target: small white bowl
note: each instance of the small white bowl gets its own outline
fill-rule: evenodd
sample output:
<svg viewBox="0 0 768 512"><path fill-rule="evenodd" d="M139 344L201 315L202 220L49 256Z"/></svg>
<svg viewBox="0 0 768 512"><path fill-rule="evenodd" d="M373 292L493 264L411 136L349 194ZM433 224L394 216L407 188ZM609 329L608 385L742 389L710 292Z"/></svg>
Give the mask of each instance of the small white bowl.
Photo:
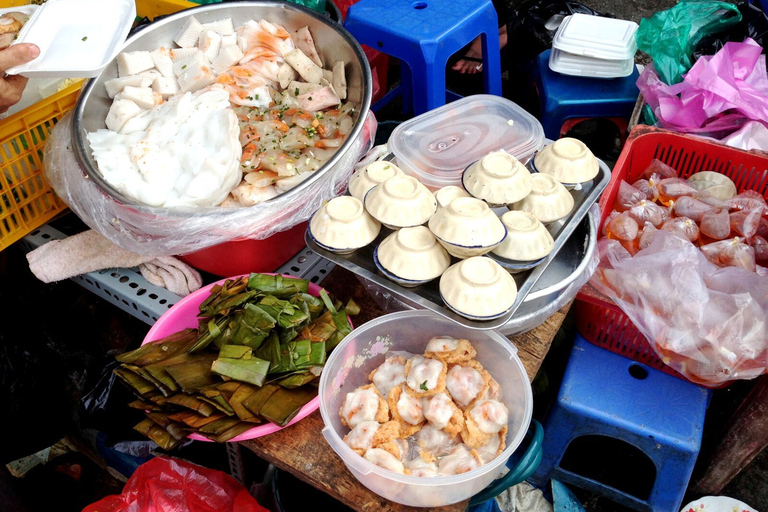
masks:
<svg viewBox="0 0 768 512"><path fill-rule="evenodd" d="M586 182L595 178L599 171L599 163L589 148L580 140L574 138L564 137L546 146L535 155L532 164L536 172L550 175L560 182L568 186L575 186L580 183Z"/></svg>
<svg viewBox="0 0 768 512"><path fill-rule="evenodd" d="M404 174L402 170L393 163L385 161L375 161L353 174L350 179L348 189L351 195L363 202L366 194L369 190L381 183L394 176Z"/></svg>
<svg viewBox="0 0 768 512"><path fill-rule="evenodd" d="M319 245L329 251L341 254L350 253L371 243L379 235L381 224L366 212L361 201L351 196L341 196L333 199L321 207L311 218L308 229L309 236Z"/></svg>
<svg viewBox="0 0 768 512"><path fill-rule="evenodd" d="M462 261L448 268L440 279L440 291L442 299L448 307L457 313L468 318L480 320L490 320L502 316L508 312L513 305L517 296L517 289L514 278L496 262L490 258L484 257L473 257Z"/></svg>
<svg viewBox="0 0 768 512"><path fill-rule="evenodd" d="M531 189L531 172L513 156L502 150L490 153L467 168L462 175L462 183L464 187L472 196L485 201L492 206L502 206L519 201L529 194Z"/></svg>
<svg viewBox="0 0 768 512"><path fill-rule="evenodd" d="M459 197L471 197L469 193L464 189L458 186L450 185L441 188L435 191L434 194L438 204L438 209L448 206L450 202Z"/></svg>
<svg viewBox="0 0 768 512"><path fill-rule="evenodd" d="M554 248L554 239L544 225L532 213L521 211L509 211L502 215L501 220L507 228L508 235L505 241L491 252L496 255L507 260L521 263L539 261L549 255Z"/></svg>
<svg viewBox="0 0 768 512"><path fill-rule="evenodd" d="M391 229L396 229L421 225L428 221L437 210L437 202L433 194L415 178L405 175L399 175L388 179L370 190L365 197L364 203L367 210L375 219Z"/></svg>
<svg viewBox="0 0 768 512"><path fill-rule="evenodd" d="M467 258L486 254L502 243L507 235L506 228L489 206L481 200L469 197L455 198L448 206L439 210L429 221L429 229L445 249L452 255L458 258Z"/></svg>
<svg viewBox="0 0 768 512"><path fill-rule="evenodd" d="M381 242L374 252L374 260L377 265L387 277L394 276L393 280L404 286L413 286L430 281L440 276L450 266L450 257L448 253L438 242L428 228L421 226L409 228L403 228L391 234Z"/></svg>
<svg viewBox="0 0 768 512"><path fill-rule="evenodd" d="M574 199L568 190L551 176L546 174L537 173L532 176L533 185L531 193L522 200L509 206L510 210L526 211L534 215L540 222L547 224L561 219L569 214L574 206Z"/></svg>

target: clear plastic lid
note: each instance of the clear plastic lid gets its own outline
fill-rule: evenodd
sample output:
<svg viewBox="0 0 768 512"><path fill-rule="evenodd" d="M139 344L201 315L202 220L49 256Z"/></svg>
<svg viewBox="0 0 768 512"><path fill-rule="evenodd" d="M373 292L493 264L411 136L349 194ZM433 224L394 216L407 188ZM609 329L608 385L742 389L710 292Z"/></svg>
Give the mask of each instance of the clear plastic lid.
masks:
<svg viewBox="0 0 768 512"><path fill-rule="evenodd" d="M626 60L634 57L637 50L635 35L638 28L637 23L631 21L607 18L582 14L574 14L565 18L554 36L552 46L556 49L569 53L591 57L598 59L619 60Z"/></svg>
<svg viewBox="0 0 768 512"><path fill-rule="evenodd" d="M550 52L549 67L553 71L567 75L609 79L610 78L625 77L631 75L635 64L633 58L622 60L615 60L597 59L569 53L554 49Z"/></svg>
<svg viewBox="0 0 768 512"><path fill-rule="evenodd" d="M134 0L49 0L32 13L30 18L20 31L15 43L34 43L40 48L41 54L30 63L10 68L6 73L41 78L88 78L97 76L107 64L117 56L136 17L136 8Z"/></svg>
<svg viewBox="0 0 768 512"><path fill-rule="evenodd" d="M516 104L502 97L489 95L472 95L420 115L399 125L393 132L387 144L403 171L417 178L425 185L433 190L449 185L461 185L461 175L465 168L490 152L503 149L525 163L535 151L542 147L544 140L543 128L538 120Z"/></svg>

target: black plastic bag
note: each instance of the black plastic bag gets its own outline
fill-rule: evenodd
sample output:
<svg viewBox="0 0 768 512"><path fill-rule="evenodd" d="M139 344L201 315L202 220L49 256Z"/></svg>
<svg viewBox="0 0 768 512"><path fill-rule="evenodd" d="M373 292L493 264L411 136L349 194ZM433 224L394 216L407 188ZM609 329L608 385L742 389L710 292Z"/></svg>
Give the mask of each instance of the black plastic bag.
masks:
<svg viewBox="0 0 768 512"><path fill-rule="evenodd" d="M737 7L743 19L735 25L723 32L703 38L697 45L694 51L694 61L705 55L713 55L722 49L726 42L742 42L748 37L752 39L765 49L768 44L768 15L757 5L753 5L746 1L741 1L737 2Z"/></svg>
<svg viewBox="0 0 768 512"><path fill-rule="evenodd" d="M614 17L613 15L601 13L578 2L565 0L528 0L510 14L510 20L507 25L508 39L507 47L515 50L507 53L507 62L510 75L510 90L506 91L504 96L519 104L525 106L528 102L528 94L533 78L533 66L534 60L538 55L551 47L553 38L561 21L567 16L577 13L605 17Z"/></svg>

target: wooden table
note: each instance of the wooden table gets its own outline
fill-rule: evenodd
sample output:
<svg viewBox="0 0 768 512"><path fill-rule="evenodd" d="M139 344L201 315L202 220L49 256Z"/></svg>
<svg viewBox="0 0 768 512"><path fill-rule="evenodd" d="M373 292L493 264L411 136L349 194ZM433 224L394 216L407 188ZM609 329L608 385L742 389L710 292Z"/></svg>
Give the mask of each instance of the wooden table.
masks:
<svg viewBox="0 0 768 512"><path fill-rule="evenodd" d="M321 432L324 426L320 413L317 411L294 425L264 437L241 443L243 447L250 449L263 459L317 488L358 511L404 512L409 511L424 511L428 509L404 506L384 499L370 491L356 480L346 467L341 459L326 442ZM569 308L568 304L549 318L540 326L530 331L510 338L518 349L519 356L531 380L534 378ZM340 267L336 267L321 284L342 301L352 297L361 307L361 314L353 319L355 326L385 314L368 294L354 275ZM466 509L468 502L464 502L437 509L443 512L462 511Z"/></svg>

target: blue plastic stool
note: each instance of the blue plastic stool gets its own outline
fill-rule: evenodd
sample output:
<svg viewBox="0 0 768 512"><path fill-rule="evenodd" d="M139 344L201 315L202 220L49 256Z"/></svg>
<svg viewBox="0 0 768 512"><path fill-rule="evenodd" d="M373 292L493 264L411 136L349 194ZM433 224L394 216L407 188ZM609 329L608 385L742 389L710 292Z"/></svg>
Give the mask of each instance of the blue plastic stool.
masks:
<svg viewBox="0 0 768 512"><path fill-rule="evenodd" d="M349 7L344 26L360 42L402 61L401 84L371 107L375 112L397 96L402 96L404 108L412 107L413 113L417 115L445 104L447 92L454 99L459 96L446 90L445 67L450 57L472 41L478 36L482 36L485 93L498 95L502 94L500 52L498 32L498 18L491 0L362 0Z"/></svg>
<svg viewBox="0 0 768 512"><path fill-rule="evenodd" d="M536 60L534 74L536 86L539 94L541 107L540 117L546 137L551 140L557 140L568 131L562 129L569 119L581 119L608 118L618 125L622 135L622 141L626 139L627 123L634 109L639 93L636 83L639 74L635 66L632 75L624 78L606 79L588 78L564 75L553 71L549 68L550 49L539 55ZM616 120L624 120L618 124Z"/></svg>
<svg viewBox="0 0 768 512"><path fill-rule="evenodd" d="M641 364L593 345L577 334L567 365L557 400L546 418L543 461L528 482L544 489L551 478L598 494L638 511L678 512L700 449L703 425L711 391ZM597 479L594 473L585 476L574 469L588 458L592 468L598 468L605 480L625 475L650 482L644 491L623 492ZM607 462L618 453L630 453L633 462L626 460ZM590 442L588 457L574 456Z"/></svg>

